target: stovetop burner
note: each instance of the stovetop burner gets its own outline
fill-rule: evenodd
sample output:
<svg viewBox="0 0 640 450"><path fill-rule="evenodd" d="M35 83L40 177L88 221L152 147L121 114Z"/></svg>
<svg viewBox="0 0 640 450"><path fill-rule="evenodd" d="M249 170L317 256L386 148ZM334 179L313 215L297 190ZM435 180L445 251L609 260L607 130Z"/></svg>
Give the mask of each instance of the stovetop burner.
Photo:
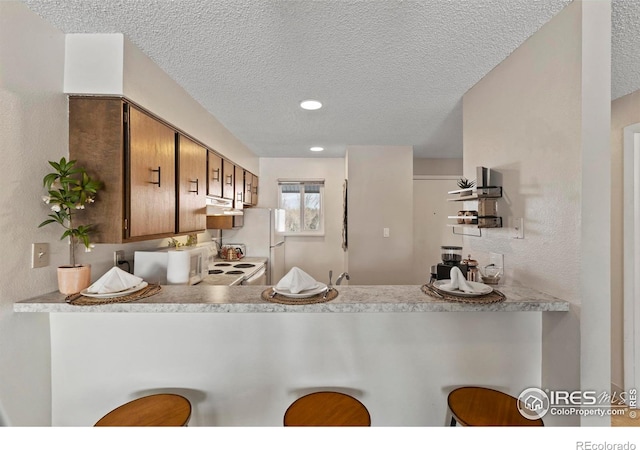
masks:
<svg viewBox="0 0 640 450"><path fill-rule="evenodd" d="M216 269L212 270L209 270L208 273L211 274L220 274L224 273L224 270L220 269Z"/></svg>
<svg viewBox="0 0 640 450"><path fill-rule="evenodd" d="M255 267L255 264L245 263L240 263L242 264L238 264L234 265L234 268L248 268Z"/></svg>
<svg viewBox="0 0 640 450"><path fill-rule="evenodd" d="M233 270L225 272L225 274L238 275L244 274L244 271L240 270Z"/></svg>
<svg viewBox="0 0 640 450"><path fill-rule="evenodd" d="M231 263L218 263L214 265L217 267L230 266L231 266Z"/></svg>

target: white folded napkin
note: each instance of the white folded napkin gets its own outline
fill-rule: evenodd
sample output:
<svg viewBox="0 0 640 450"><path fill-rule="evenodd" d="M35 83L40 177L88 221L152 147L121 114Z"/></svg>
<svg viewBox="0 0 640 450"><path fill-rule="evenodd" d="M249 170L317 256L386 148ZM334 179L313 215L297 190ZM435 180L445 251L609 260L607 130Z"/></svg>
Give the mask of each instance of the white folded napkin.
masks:
<svg viewBox="0 0 640 450"><path fill-rule="evenodd" d="M294 294L300 293L302 291L315 288L318 284L316 280L301 269L297 267L293 267L276 285L276 289L283 290L287 290Z"/></svg>
<svg viewBox="0 0 640 450"><path fill-rule="evenodd" d="M466 293L474 293L483 292L482 287L476 288L467 281L461 271L458 267L453 267L450 272L450 283L444 284L440 287L446 290L458 290L462 291Z"/></svg>
<svg viewBox="0 0 640 450"><path fill-rule="evenodd" d="M131 274L119 268L114 266L99 279L86 289L88 293L103 294L118 292L132 288L140 284L144 280L141 278Z"/></svg>

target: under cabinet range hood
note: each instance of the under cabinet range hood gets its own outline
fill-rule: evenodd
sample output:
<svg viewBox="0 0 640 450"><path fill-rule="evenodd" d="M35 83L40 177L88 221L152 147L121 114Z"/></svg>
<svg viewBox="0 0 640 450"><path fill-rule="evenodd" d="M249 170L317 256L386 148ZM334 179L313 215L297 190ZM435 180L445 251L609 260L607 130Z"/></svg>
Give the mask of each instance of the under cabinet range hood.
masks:
<svg viewBox="0 0 640 450"><path fill-rule="evenodd" d="M243 210L234 208L232 200L228 199L213 197L206 197L206 216L243 216Z"/></svg>
<svg viewBox="0 0 640 450"><path fill-rule="evenodd" d="M206 197L206 215L207 229L228 229L243 227L243 210L238 208L233 208L233 200L215 197Z"/></svg>

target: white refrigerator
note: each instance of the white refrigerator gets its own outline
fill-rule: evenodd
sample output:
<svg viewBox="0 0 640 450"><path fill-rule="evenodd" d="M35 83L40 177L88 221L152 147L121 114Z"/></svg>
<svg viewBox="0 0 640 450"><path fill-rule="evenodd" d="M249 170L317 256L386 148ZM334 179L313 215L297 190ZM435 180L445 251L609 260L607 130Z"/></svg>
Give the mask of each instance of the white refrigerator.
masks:
<svg viewBox="0 0 640 450"><path fill-rule="evenodd" d="M267 283L274 286L285 274L285 264L284 213L284 209L257 208L252 207L244 209L244 223L242 227L228 230L222 230L222 245L239 244L245 244L246 257L267 257Z"/></svg>

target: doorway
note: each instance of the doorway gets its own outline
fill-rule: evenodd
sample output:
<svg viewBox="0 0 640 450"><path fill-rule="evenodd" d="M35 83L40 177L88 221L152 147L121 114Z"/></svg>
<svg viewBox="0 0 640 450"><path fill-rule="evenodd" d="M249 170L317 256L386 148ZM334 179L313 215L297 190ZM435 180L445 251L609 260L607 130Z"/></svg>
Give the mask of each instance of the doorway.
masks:
<svg viewBox="0 0 640 450"><path fill-rule="evenodd" d="M414 176L413 188L414 194L414 266L413 281L417 284L423 284L429 281L431 266L441 262L441 255L440 246L445 245L462 246L462 236L453 233L453 229L447 225L453 223L447 216L456 215L459 206L454 202L447 201L449 191L458 189L457 182L460 176Z"/></svg>

